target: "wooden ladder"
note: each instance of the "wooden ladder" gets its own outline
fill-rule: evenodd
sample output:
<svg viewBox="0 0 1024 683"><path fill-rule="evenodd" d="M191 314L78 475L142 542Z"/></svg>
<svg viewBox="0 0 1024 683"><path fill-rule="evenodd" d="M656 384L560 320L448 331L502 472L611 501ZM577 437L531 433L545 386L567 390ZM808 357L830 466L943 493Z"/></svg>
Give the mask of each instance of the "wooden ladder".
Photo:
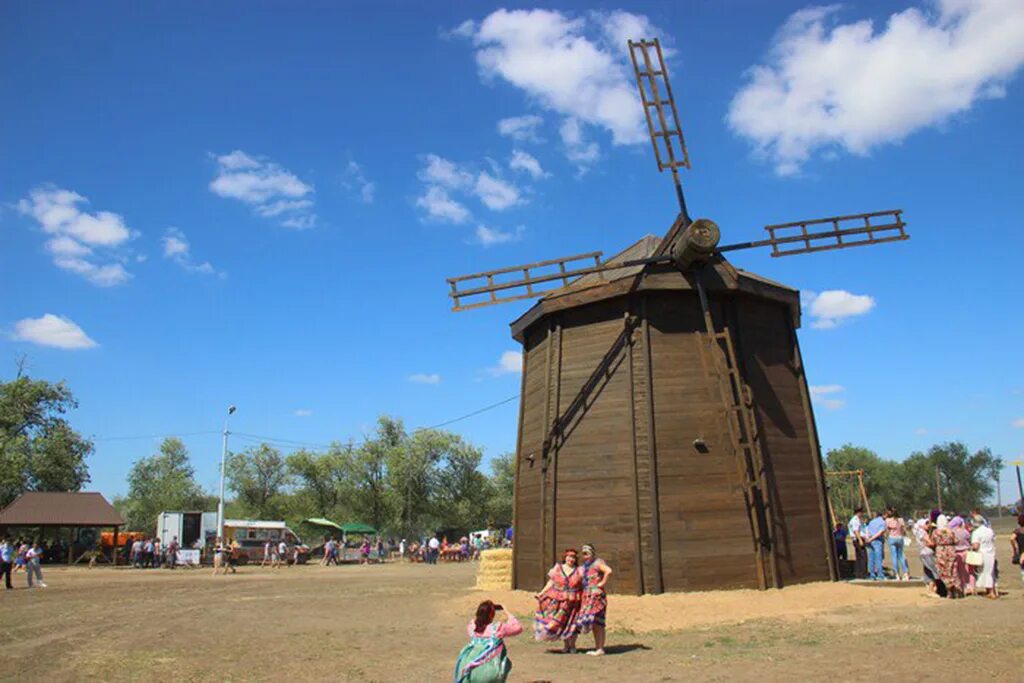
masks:
<svg viewBox="0 0 1024 683"><path fill-rule="evenodd" d="M707 362L705 367L712 368L717 378L721 398L725 411L730 441L736 456L737 467L744 494L744 499L751 525L760 588L778 587L777 566L773 540L773 520L771 501L767 485L768 475L761 449L751 390L743 381L739 371L735 349L728 327L717 333L711 326L703 336L701 348Z"/></svg>

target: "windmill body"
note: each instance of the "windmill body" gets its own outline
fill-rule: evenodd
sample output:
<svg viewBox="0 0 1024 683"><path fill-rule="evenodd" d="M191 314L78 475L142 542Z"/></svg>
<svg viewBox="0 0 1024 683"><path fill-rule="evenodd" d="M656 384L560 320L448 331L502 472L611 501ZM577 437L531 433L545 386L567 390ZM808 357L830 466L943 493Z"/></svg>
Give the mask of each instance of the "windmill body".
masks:
<svg viewBox="0 0 1024 683"><path fill-rule="evenodd" d="M731 328L738 376L749 389L765 473L763 497L754 500L745 495L752 478L736 441L736 420L725 407L721 396L725 349L707 345L701 307L693 282L672 267L612 270L604 283L544 298L512 325L513 336L523 344L523 379L516 465L514 587L535 590L543 586L547 571L563 549L592 542L615 568L614 591L630 593L763 587L829 579L835 572L817 439L796 334L800 316L798 291L720 263L706 276L707 295L717 331ZM649 236L626 251L625 259L646 256L660 241ZM751 513L764 525L763 534L753 534Z"/></svg>
<svg viewBox="0 0 1024 683"><path fill-rule="evenodd" d="M818 439L796 332L800 325L799 291L733 267L724 254L766 246L777 257L908 240L900 210L844 215L767 226L765 239L720 245L721 230L713 220L689 217L678 172L691 167L659 42L642 40L628 44L659 171L671 170L680 212L664 237L647 236L605 262L594 252L449 278L454 311L541 297L537 303L512 324L513 337L523 345L523 370L516 458L513 587L536 591L564 549L592 542L616 570L611 590L636 594L729 588L767 588L837 577Z"/></svg>

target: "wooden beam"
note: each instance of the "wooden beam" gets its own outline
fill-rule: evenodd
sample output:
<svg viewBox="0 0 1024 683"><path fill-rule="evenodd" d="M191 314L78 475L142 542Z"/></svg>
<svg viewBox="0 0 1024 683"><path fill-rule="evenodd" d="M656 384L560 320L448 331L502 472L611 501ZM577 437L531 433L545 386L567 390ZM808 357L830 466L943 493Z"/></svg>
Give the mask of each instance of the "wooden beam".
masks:
<svg viewBox="0 0 1024 683"><path fill-rule="evenodd" d="M636 594L643 595L643 565L642 556L639 479L637 457L638 459L636 433L635 388L634 362L633 358L634 336L635 327L630 330L630 302L628 298L625 305L624 326L630 332L625 349L628 356L629 408L629 427L631 434L632 478L634 502L634 550L635 554Z"/></svg>
<svg viewBox="0 0 1024 683"><path fill-rule="evenodd" d="M831 501L829 500L821 457L820 443L818 437L813 407L811 402L799 344L795 329L791 327L790 331L796 369L799 375L798 380L805 419L809 430L810 457L813 463L815 475L818 480L819 504L826 551L826 557L831 577L833 581L839 580L838 566L832 534L832 526L828 523L829 519L825 507L826 500L831 509Z"/></svg>
<svg viewBox="0 0 1024 683"><path fill-rule="evenodd" d="M657 444L655 429L653 398L654 394L653 383L653 358L648 317L648 302L646 296L642 300L642 322L643 342L645 347L647 372L647 414L650 468L650 486L652 529L651 536L654 575L653 580L654 594L664 593L660 536L660 517L658 489Z"/></svg>
<svg viewBox="0 0 1024 683"><path fill-rule="evenodd" d="M521 374L521 380L520 401L518 421L516 458L514 474L514 487L512 521L514 534L522 533L518 515L520 508L518 499L522 484L522 477L520 473L521 465L524 456L523 449L523 427L526 398L526 386L528 353L527 344L523 343L523 366ZM513 555L511 585L513 589L519 589L517 566L517 551L518 545L513 538Z"/></svg>

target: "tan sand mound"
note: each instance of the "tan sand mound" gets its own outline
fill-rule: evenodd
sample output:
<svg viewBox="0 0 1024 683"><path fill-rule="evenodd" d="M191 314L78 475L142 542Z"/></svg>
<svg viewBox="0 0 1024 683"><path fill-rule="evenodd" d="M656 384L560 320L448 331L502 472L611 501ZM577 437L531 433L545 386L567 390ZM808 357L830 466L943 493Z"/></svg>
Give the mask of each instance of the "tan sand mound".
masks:
<svg viewBox="0 0 1024 683"><path fill-rule="evenodd" d="M609 595L608 622L610 631L629 631L637 633L679 630L762 619L801 619L811 615L844 608L874 605L933 607L942 602L926 596L924 588L900 588L825 582L819 582L766 591L750 590L734 590L637 596ZM532 592L491 589L485 597L477 593L447 604L458 614L472 613L479 601L486 598L500 603L521 619L530 619L537 605Z"/></svg>

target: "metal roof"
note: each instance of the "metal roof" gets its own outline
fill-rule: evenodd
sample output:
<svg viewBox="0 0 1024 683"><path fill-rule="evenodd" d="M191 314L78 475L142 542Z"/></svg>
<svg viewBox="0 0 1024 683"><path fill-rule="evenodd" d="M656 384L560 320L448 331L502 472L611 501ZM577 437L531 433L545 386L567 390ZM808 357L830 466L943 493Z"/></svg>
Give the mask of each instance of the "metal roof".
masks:
<svg viewBox="0 0 1024 683"><path fill-rule="evenodd" d="M234 528L250 528L273 529L286 528L286 522L282 520L252 520L230 519L224 519L224 526Z"/></svg>
<svg viewBox="0 0 1024 683"><path fill-rule="evenodd" d="M122 517L99 492L27 492L22 494L0 512L0 526L65 526L108 527L125 525L125 521Z"/></svg>

